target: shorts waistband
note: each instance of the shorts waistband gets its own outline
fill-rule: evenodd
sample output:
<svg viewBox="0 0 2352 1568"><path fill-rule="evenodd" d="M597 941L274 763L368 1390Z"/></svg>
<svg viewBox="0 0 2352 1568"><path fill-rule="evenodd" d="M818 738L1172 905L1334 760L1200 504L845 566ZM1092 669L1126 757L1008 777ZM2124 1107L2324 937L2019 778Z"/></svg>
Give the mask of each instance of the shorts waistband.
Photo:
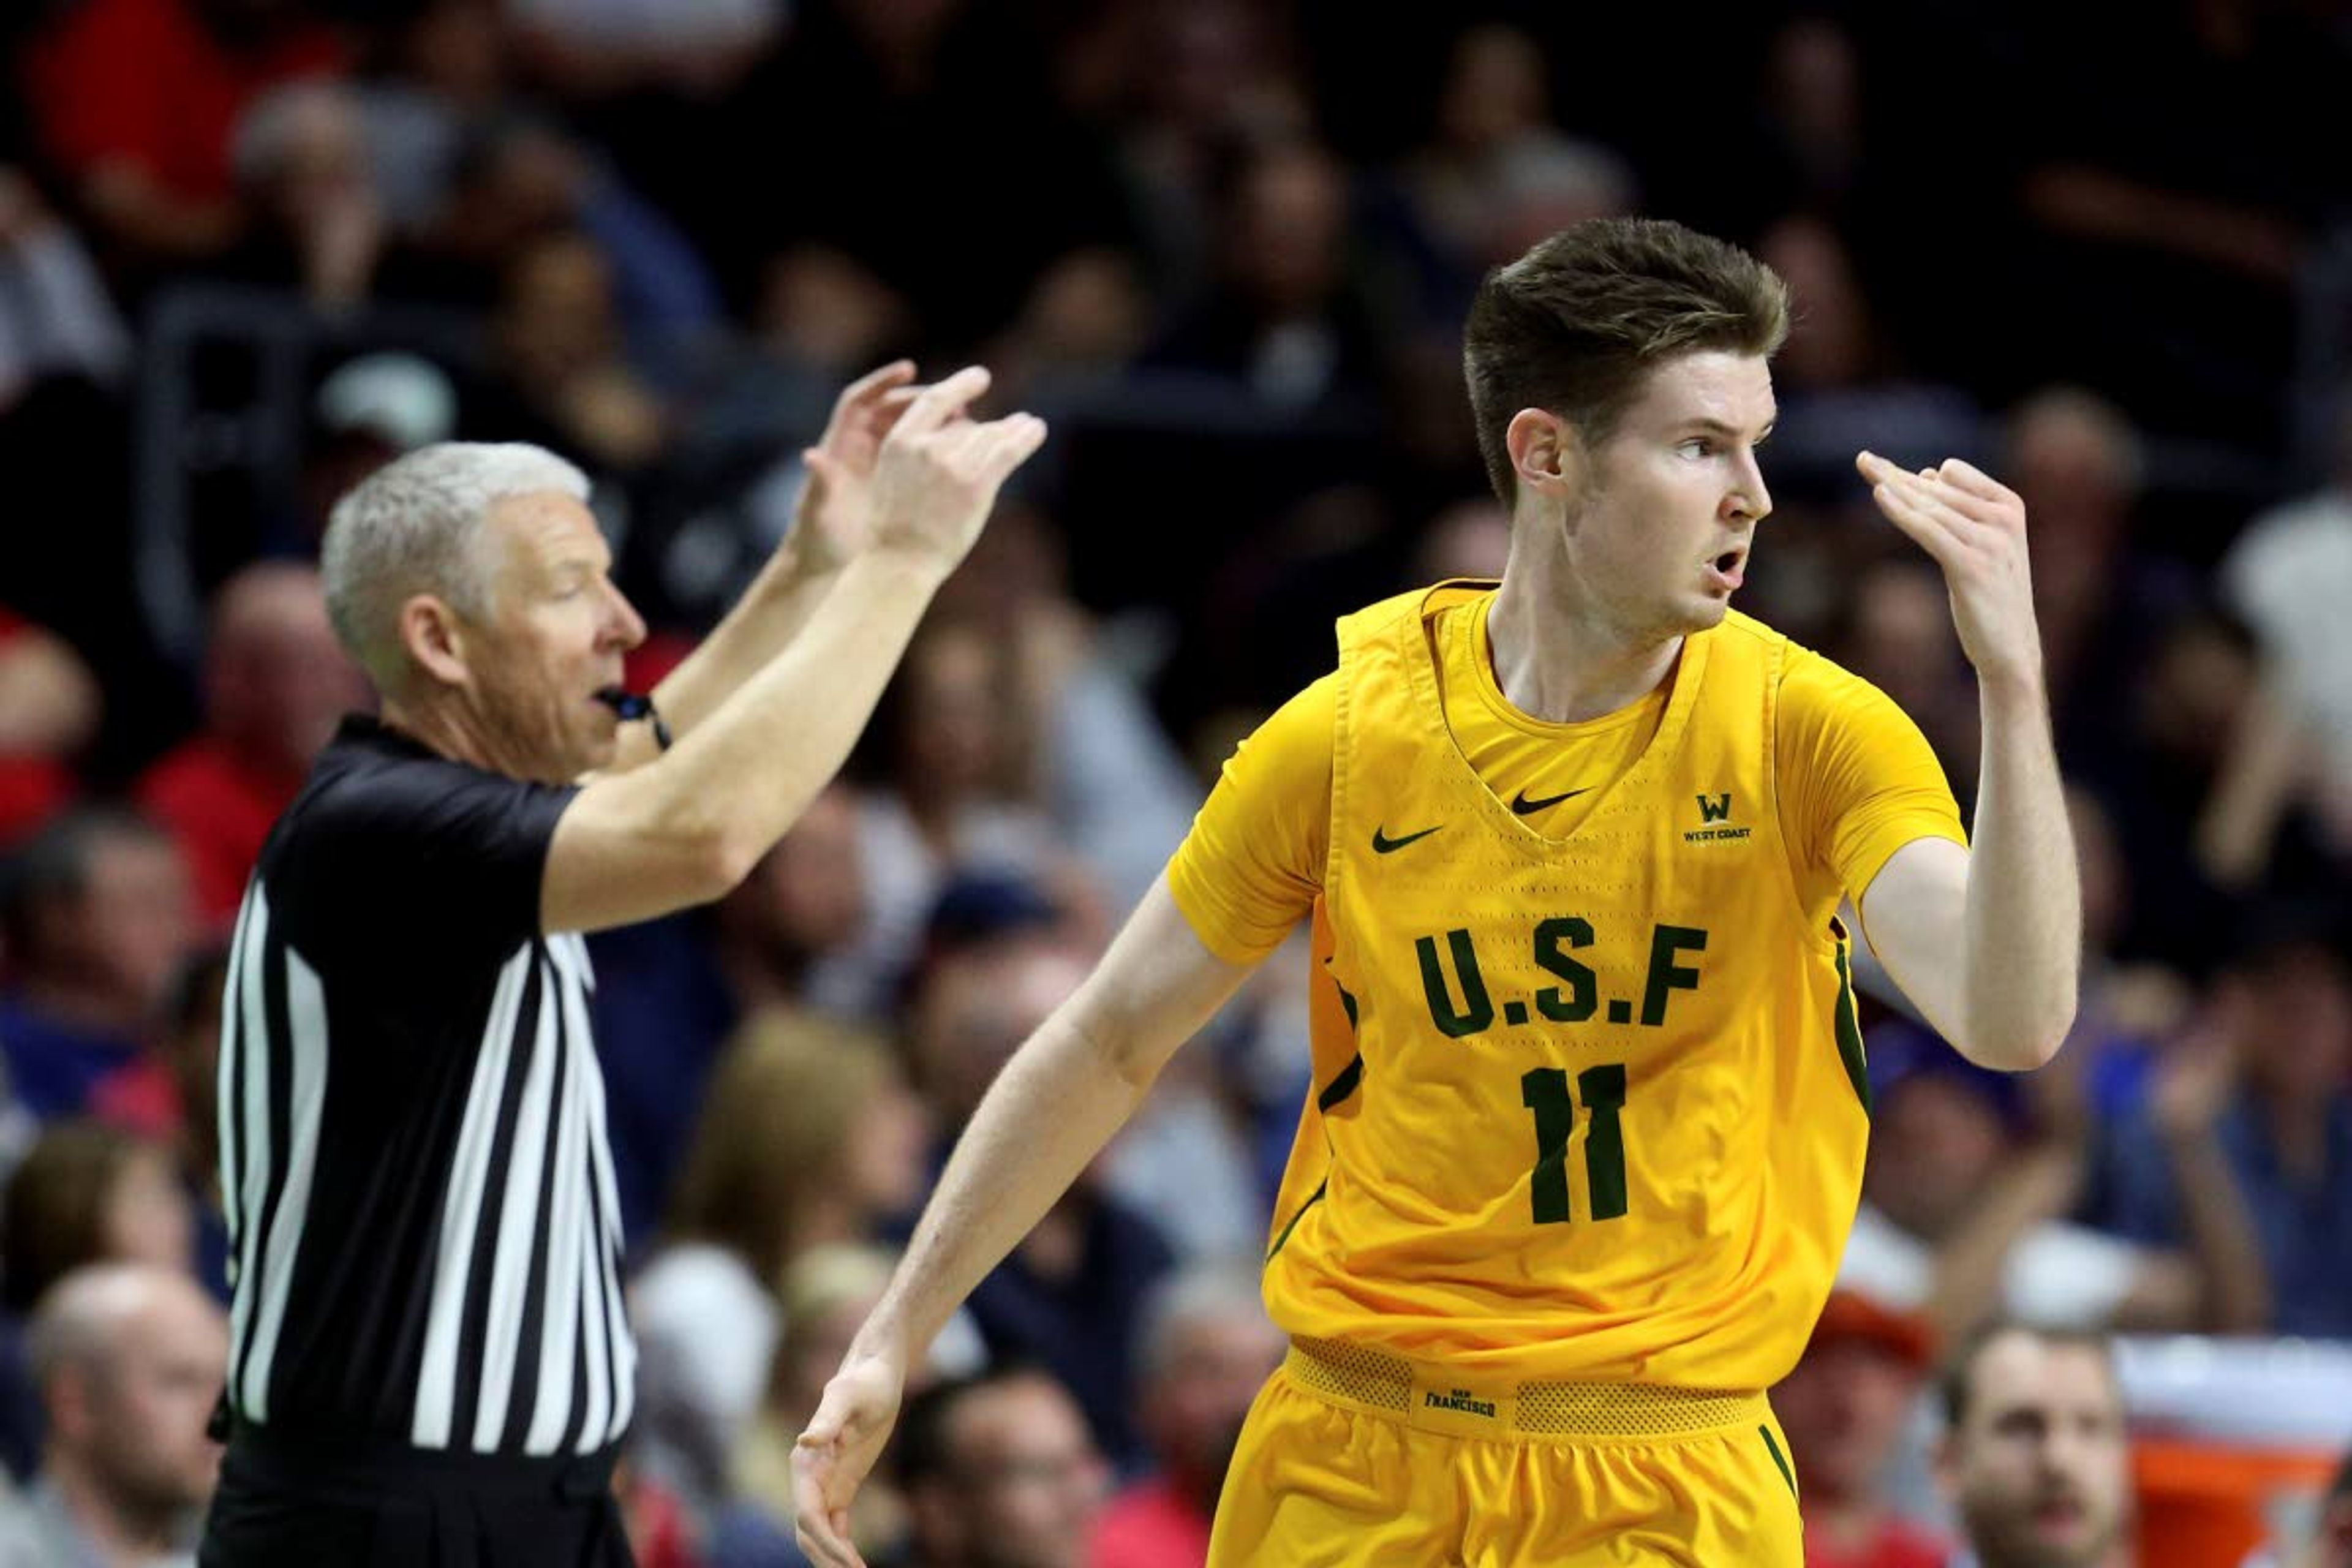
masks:
<svg viewBox="0 0 2352 1568"><path fill-rule="evenodd" d="M446 1490L580 1501L609 1492L618 1455L617 1443L588 1453L538 1457L422 1449L372 1436L260 1425L239 1419L234 1422L224 1462L265 1485L290 1489L328 1489L340 1492L407 1494L421 1490Z"/></svg>
<svg viewBox="0 0 2352 1568"><path fill-rule="evenodd" d="M1453 1436L1591 1440L1675 1437L1755 1427L1772 1419L1762 1392L1715 1391L1623 1383L1531 1382L1493 1386L1343 1342L1294 1338L1284 1368L1295 1384L1325 1399L1419 1428Z"/></svg>

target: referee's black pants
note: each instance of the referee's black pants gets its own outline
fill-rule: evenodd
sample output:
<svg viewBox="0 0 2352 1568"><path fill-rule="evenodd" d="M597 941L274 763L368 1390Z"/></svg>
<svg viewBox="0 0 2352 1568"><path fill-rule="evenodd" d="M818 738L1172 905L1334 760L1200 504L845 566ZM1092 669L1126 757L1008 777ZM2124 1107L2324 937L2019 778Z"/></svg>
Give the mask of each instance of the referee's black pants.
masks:
<svg viewBox="0 0 2352 1568"><path fill-rule="evenodd" d="M229 1440L198 1555L199 1568L635 1568L612 1484L614 1450L567 1458L509 1458L436 1452L284 1433L240 1424Z"/></svg>

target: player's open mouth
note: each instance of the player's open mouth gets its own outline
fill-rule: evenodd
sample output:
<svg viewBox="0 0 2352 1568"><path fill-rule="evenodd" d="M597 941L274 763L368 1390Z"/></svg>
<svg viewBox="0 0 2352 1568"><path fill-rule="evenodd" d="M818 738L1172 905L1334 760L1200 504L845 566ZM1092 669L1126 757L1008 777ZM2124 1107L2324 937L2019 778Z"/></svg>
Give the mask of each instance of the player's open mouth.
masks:
<svg viewBox="0 0 2352 1568"><path fill-rule="evenodd" d="M1707 569L1720 584L1728 589L1737 589L1744 580L1745 549L1736 548L1723 552L1707 563Z"/></svg>

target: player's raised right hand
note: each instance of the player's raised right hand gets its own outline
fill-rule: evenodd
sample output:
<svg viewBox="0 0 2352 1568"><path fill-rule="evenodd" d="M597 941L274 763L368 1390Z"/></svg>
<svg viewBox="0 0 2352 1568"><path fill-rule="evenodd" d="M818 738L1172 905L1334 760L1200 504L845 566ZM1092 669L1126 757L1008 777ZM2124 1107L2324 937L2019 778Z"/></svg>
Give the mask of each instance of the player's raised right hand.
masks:
<svg viewBox="0 0 2352 1568"><path fill-rule="evenodd" d="M988 371L972 365L925 389L912 400L882 443L876 463L872 486L874 547L905 552L945 571L952 570L976 541L1005 479L1041 445L1047 431L1044 420L1022 412L982 423L971 420L965 412L991 384Z"/></svg>
<svg viewBox="0 0 2352 1568"><path fill-rule="evenodd" d="M820 1568L865 1568L851 1541L848 1521L852 1501L880 1454L895 1421L904 1391L905 1368L887 1359L854 1349L826 1387L807 1429L797 1437L793 1458L793 1487L796 1538L803 1552Z"/></svg>

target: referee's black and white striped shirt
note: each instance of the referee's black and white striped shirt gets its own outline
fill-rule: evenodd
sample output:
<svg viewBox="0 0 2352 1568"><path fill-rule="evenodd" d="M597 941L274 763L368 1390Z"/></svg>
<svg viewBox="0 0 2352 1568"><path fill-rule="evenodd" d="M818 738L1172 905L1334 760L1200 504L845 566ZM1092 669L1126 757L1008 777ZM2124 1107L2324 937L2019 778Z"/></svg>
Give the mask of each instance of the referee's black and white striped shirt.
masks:
<svg viewBox="0 0 2352 1568"><path fill-rule="evenodd" d="M288 1432L344 1434L464 1454L545 1456L593 1451L620 1437L633 1412L635 1349L622 1312L619 1215L607 1140L603 1079L589 1026L590 963L579 937L540 933L541 885L549 841L572 790L515 781L445 759L370 720L349 719L266 844L236 923L224 1010L219 1076L222 1189L230 1231L234 1297L228 1401L239 1419Z"/></svg>

